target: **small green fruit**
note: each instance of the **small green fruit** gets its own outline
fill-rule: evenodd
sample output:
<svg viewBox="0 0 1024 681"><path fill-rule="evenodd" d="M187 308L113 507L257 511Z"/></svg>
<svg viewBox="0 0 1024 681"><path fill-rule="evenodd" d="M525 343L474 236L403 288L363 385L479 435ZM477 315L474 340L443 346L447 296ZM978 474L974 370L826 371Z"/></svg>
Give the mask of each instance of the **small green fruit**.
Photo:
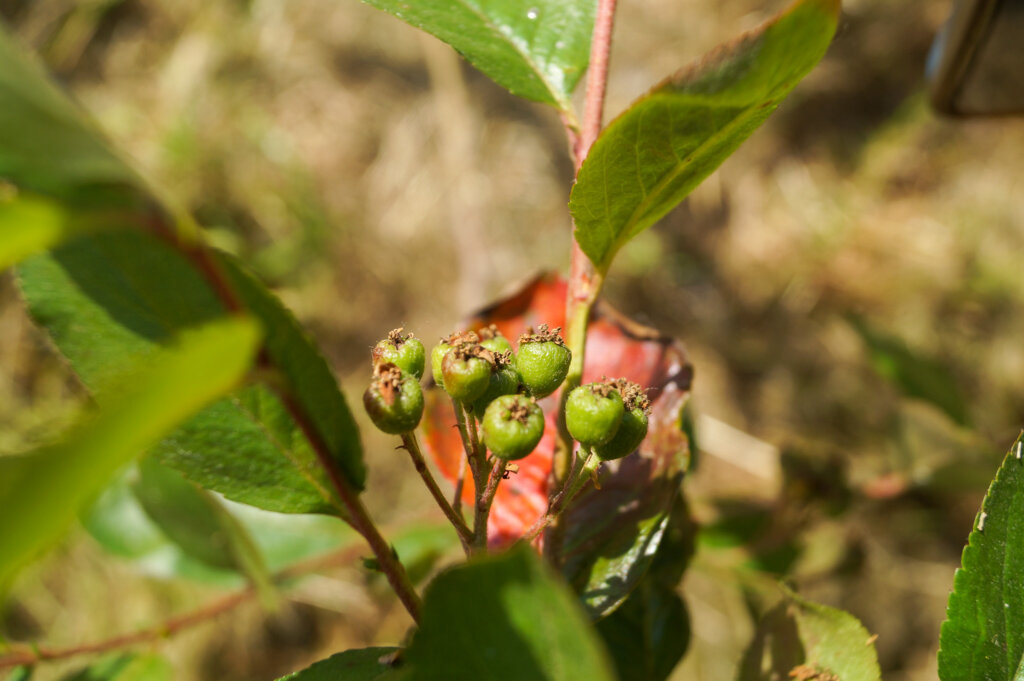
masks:
<svg viewBox="0 0 1024 681"><path fill-rule="evenodd" d="M421 420L424 408L424 400L419 382L411 376L405 376L396 364L386 363L377 366L373 380L363 395L364 408L377 428L388 434L403 434L413 431Z"/></svg>
<svg viewBox="0 0 1024 681"><path fill-rule="evenodd" d="M500 396L514 394L519 390L520 378L515 366L508 364L496 366L490 376L488 387L482 396L473 402L473 410L475 414L482 415L493 400Z"/></svg>
<svg viewBox="0 0 1024 681"><path fill-rule="evenodd" d="M432 348L431 355L431 360L432 372L434 380L442 389L446 389L444 384L443 375L443 361L445 357L452 348L467 343L476 343L480 340L477 334L471 331L464 332L456 332L441 340L437 345Z"/></svg>
<svg viewBox="0 0 1024 681"><path fill-rule="evenodd" d="M593 450L597 457L604 461L608 461L624 457L637 449L643 441L648 431L648 416L645 410L640 408L635 408L624 412L622 420L613 438L605 444L595 446Z"/></svg>
<svg viewBox="0 0 1024 681"><path fill-rule="evenodd" d="M444 357L442 364L442 373L445 389L453 399L463 403L470 404L483 395L489 385L493 365L480 355L489 352L477 345L460 345L451 349Z"/></svg>
<svg viewBox="0 0 1024 681"><path fill-rule="evenodd" d="M423 377L425 362L425 350L422 342L415 338L410 334L404 334L401 327L390 332L387 338L377 343L372 352L373 365L388 363L396 364L404 374L413 376L418 380Z"/></svg>
<svg viewBox="0 0 1024 681"><path fill-rule="evenodd" d="M510 353L514 354L512 345L506 337L499 331L495 325L491 325L479 331L480 341L480 345L489 350L497 354Z"/></svg>
<svg viewBox="0 0 1024 681"><path fill-rule="evenodd" d="M571 436L583 446L588 448L607 443L614 437L622 421L625 410L620 393L611 385L602 382L589 384L577 387L568 396L565 407L566 426Z"/></svg>
<svg viewBox="0 0 1024 681"><path fill-rule="evenodd" d="M538 332L521 336L519 342L519 350L516 356L516 365L523 383L530 394L537 398L542 398L554 392L564 380L568 372L571 361L571 353L558 334L558 329L549 332L546 325L541 325Z"/></svg>
<svg viewBox="0 0 1024 681"><path fill-rule="evenodd" d="M483 442L494 456L506 460L513 460L523 458L532 452L539 442L544 432L544 416L540 407L530 399L522 395L504 395L493 400L485 411L482 422Z"/></svg>

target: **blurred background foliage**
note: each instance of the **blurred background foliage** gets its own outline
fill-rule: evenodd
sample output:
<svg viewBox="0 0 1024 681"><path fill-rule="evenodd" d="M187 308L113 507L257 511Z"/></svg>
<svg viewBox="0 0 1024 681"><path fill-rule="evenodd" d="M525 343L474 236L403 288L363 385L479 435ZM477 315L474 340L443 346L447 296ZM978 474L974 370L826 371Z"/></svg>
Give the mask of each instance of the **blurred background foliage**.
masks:
<svg viewBox="0 0 1024 681"><path fill-rule="evenodd" d="M949 9L947 2L846 0L839 35L825 60L756 135L677 210L626 248L611 271L606 297L621 310L684 341L696 368L693 416L700 452L685 488L702 530L684 589L694 627L690 651L674 679L730 679L766 600L768 576L785 575L808 597L852 611L875 633L887 679L934 679L938 633L953 573L983 491L1024 420L1024 171L1024 120L953 121L934 116L924 97L923 66L930 41ZM352 0L0 0L0 14L145 172L198 217L217 246L241 255L282 297L319 341L354 405L368 374L369 347L400 324L431 343L467 313L540 271L568 265L569 229L566 205L572 172L560 123L552 112L509 96L432 38ZM297 585L284 608L268 616L255 602L163 643L179 679L270 679L344 647L400 642L405 621L382 597L386 590L357 564L323 572ZM130 563L110 559L79 529L54 553L22 576L0 620L0 637L69 646L145 626L207 601L223 587L141 577ZM762 0L650 0L620 4L607 110L611 116L663 76L782 7ZM25 315L9 273L0 278L0 453L13 453L48 440L68 423L86 395ZM371 466L369 505L392 530L435 511L391 441L363 429ZM80 663L44 666L35 678L55 678Z"/></svg>

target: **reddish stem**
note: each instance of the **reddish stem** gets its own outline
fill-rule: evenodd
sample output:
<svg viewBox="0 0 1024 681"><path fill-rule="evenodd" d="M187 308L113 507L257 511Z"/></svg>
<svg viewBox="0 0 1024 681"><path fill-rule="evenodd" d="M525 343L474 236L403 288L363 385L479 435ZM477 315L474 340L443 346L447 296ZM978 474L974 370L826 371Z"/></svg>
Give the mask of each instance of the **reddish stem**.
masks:
<svg viewBox="0 0 1024 681"><path fill-rule="evenodd" d="M582 128L576 141L575 156L575 165L578 172L586 155L602 129L603 114L612 35L616 5L616 0L599 0L592 37Z"/></svg>

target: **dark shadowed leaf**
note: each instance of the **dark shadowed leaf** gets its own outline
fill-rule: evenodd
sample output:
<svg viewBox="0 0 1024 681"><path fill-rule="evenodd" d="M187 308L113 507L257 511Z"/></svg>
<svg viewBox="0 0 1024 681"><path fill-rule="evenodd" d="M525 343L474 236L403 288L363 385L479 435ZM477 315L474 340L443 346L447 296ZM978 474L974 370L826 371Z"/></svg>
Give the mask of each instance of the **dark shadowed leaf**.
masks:
<svg viewBox="0 0 1024 681"><path fill-rule="evenodd" d="M62 681L171 681L173 677L173 668L164 658L151 654L140 655L128 653L105 658L84 669L62 678Z"/></svg>
<svg viewBox="0 0 1024 681"><path fill-rule="evenodd" d="M401 649L392 647L371 648L345 651L315 663L306 669L282 677L277 681L398 681L406 677L403 668L393 666L393 659Z"/></svg>
<svg viewBox="0 0 1024 681"><path fill-rule="evenodd" d="M839 11L839 0L801 0L773 21L706 56L702 61L672 76L630 106L602 132L584 162L571 195L570 208L576 223L576 240L600 272L606 272L620 247L662 217L712 172L771 114L801 79L818 63L832 39Z"/></svg>
<svg viewBox="0 0 1024 681"><path fill-rule="evenodd" d="M486 556L440 574L426 589L421 625L405 655L412 668L410 678L415 680L478 681L520 681L527 679L558 681L611 681L613 677L606 653L576 598L530 549L520 546L503 554Z"/></svg>
<svg viewBox="0 0 1024 681"><path fill-rule="evenodd" d="M685 605L675 590L651 580L644 580L612 614L598 622L596 626L614 661L619 681L664 681L671 673L687 649L690 637L690 621Z"/></svg>
<svg viewBox="0 0 1024 681"><path fill-rule="evenodd" d="M165 244L138 231L102 233L70 240L47 255L32 257L19 267L19 280L33 318L46 329L88 388L102 401L106 382L125 362L139 361L155 352L177 331L226 314L223 305L189 261ZM280 512L343 513L305 436L274 392L259 383L244 387L190 419L157 447L156 456L164 463L183 472L190 480L241 502ZM311 420L357 488L363 481L361 453L355 425L327 365L293 319L273 296L226 259L223 265L242 298L269 331L264 349L298 387L302 404L310 404Z"/></svg>
<svg viewBox="0 0 1024 681"><path fill-rule="evenodd" d="M514 94L536 101L552 104L568 113L572 111L571 95L587 66L596 0L363 0L435 36L453 47L484 73Z"/></svg>
<svg viewBox="0 0 1024 681"><path fill-rule="evenodd" d="M937 674L942 681L997 681L1019 679L1024 668L1024 572L1020 567L1024 558L1024 456L1022 450L1024 437L1018 437L988 490L962 555L962 567L957 570L947 608L947 620L942 624Z"/></svg>
<svg viewBox="0 0 1024 681"><path fill-rule="evenodd" d="M89 499L122 465L151 445L182 420L236 386L249 369L260 339L257 325L249 319L239 319L220 321L183 333L178 344L150 355L151 361L138 370L121 375L117 391L113 388L97 417L69 435L64 442L31 454L0 458L0 506L11 514L0 537L0 584L29 557L54 539Z"/></svg>
<svg viewBox="0 0 1024 681"><path fill-rule="evenodd" d="M787 590L781 603L767 612L756 631L754 639L743 658L738 676L739 681L766 681L782 678L833 678L837 681L880 681L881 677L873 638L858 620L847 612L808 601Z"/></svg>

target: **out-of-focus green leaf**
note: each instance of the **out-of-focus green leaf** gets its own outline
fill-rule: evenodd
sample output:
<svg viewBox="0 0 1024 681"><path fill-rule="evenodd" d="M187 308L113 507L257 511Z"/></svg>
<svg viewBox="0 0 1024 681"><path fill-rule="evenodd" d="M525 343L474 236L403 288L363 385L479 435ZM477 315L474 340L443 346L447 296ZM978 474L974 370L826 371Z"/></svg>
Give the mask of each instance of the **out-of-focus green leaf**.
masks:
<svg viewBox="0 0 1024 681"><path fill-rule="evenodd" d="M911 349L902 340L873 329L863 319L853 318L851 324L863 341L868 351L872 365L876 372L899 388L902 393L908 397L923 400L939 408L955 422L961 425L968 425L967 406L956 380L947 365L936 359Z"/></svg>
<svg viewBox="0 0 1024 681"><path fill-rule="evenodd" d="M439 560L459 546L458 537L449 523L428 525L415 525L404 528L395 534L392 540L394 548L414 584L418 584L427 578Z"/></svg>
<svg viewBox="0 0 1024 681"><path fill-rule="evenodd" d="M164 243L137 231L119 231L74 238L48 254L31 257L19 266L19 282L33 318L46 329L84 383L102 402L105 385L125 362L144 361L182 329L225 315L224 306L186 259ZM181 471L191 480L237 501L280 512L343 514L342 508L303 433L274 392L262 384L252 384L207 408L172 433L155 450L161 462ZM309 400L322 397L322 404L313 410L342 462L349 461L346 471L354 475L361 471L361 454L354 426L329 369L280 303L234 268L229 270L246 300L265 299L251 308L270 331L266 351L276 357L294 353L281 361Z"/></svg>
<svg viewBox="0 0 1024 681"><path fill-rule="evenodd" d="M813 675L830 676L838 681L879 681L881 677L873 638L856 618L846 612L808 601L786 589L783 601L766 613L741 663L738 681L766 681L779 678L818 678Z"/></svg>
<svg viewBox="0 0 1024 681"><path fill-rule="evenodd" d="M391 661L400 648L378 647L345 651L315 663L306 669L282 677L277 681L398 681L406 676L403 669L393 667Z"/></svg>
<svg viewBox="0 0 1024 681"><path fill-rule="evenodd" d="M173 677L173 668L164 658L151 654L142 655L132 654L122 654L111 657L107 657L82 670L63 677L62 681L170 681Z"/></svg>
<svg viewBox="0 0 1024 681"><path fill-rule="evenodd" d="M663 681L667 679L687 649L690 638L690 623L685 605L675 590L651 580L643 580L622 605L596 625L614 661L619 681Z"/></svg>
<svg viewBox="0 0 1024 681"><path fill-rule="evenodd" d="M34 667L28 666L20 666L12 669L7 680L8 681L30 681L34 672Z"/></svg>
<svg viewBox="0 0 1024 681"><path fill-rule="evenodd" d="M484 73L514 94L536 101L552 104L570 114L572 110L571 95L587 66L596 5L596 0L363 0L435 36L453 47Z"/></svg>
<svg viewBox="0 0 1024 681"><path fill-rule="evenodd" d="M666 214L727 158L771 114L795 86L822 58L834 34L839 11L839 0L800 0L788 11L762 27L709 54L697 64L674 75L634 103L602 132L587 156L571 194L570 209L576 222L576 240L600 272L606 272L620 247Z"/></svg>
<svg viewBox="0 0 1024 681"><path fill-rule="evenodd" d="M529 548L520 546L503 554L486 556L439 574L426 590L420 626L405 657L411 666L410 678L418 680L477 681L520 681L527 679L609 681L614 678L607 655L576 598Z"/></svg>
<svg viewBox="0 0 1024 681"><path fill-rule="evenodd" d="M245 575L260 591L266 602L272 603L274 590L270 574L262 555L245 528L228 511L216 497L182 478L179 473L163 466L150 458L144 458L139 465L139 475L133 486L133 491L148 515L172 541L188 555L213 568L233 570Z"/></svg>
<svg viewBox="0 0 1024 681"><path fill-rule="evenodd" d="M0 536L0 582L4 582L22 563L54 539L95 492L123 465L192 413L235 387L249 369L259 342L259 329L251 319L239 318L212 323L183 333L177 346L153 354L144 369L122 376L120 390L112 390L99 415L60 443L32 454L0 458L0 506L6 510L9 520Z"/></svg>
<svg viewBox="0 0 1024 681"><path fill-rule="evenodd" d="M1024 573L1020 568L1024 553L1024 435L1015 442L989 488L962 555L962 567L957 570L947 608L947 619L941 627L938 674L941 681L995 681L1020 679L1024 665Z"/></svg>

